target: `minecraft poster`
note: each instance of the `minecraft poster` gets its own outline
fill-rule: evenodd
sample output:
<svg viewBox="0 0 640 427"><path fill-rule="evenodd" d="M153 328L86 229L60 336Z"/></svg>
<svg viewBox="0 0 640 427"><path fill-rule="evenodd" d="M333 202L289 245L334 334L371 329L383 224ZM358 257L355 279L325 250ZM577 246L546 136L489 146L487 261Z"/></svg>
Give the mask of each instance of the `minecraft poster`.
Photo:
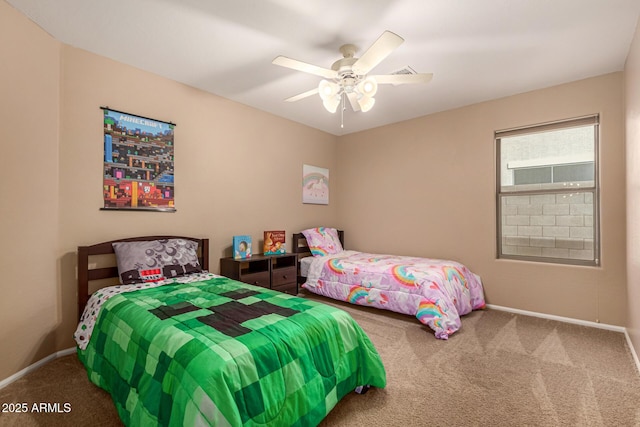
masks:
<svg viewBox="0 0 640 427"><path fill-rule="evenodd" d="M174 124L155 120L105 108L102 108L104 113L104 177L103 186L104 210L136 210L159 211L175 211L174 170Z"/></svg>

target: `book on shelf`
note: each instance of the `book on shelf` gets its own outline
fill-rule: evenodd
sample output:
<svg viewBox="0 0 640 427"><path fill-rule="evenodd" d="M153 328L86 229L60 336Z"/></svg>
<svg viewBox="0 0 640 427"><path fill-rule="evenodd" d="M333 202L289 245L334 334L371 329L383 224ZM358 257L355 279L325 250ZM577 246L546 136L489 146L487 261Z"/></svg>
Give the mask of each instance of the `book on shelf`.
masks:
<svg viewBox="0 0 640 427"><path fill-rule="evenodd" d="M269 231L264 231L264 238L263 253L266 255L282 254L286 253L285 236L286 235L284 230L273 230Z"/></svg>
<svg viewBox="0 0 640 427"><path fill-rule="evenodd" d="M234 259L246 259L251 257L252 251L252 240L251 236L247 235L238 235L233 237L233 255Z"/></svg>

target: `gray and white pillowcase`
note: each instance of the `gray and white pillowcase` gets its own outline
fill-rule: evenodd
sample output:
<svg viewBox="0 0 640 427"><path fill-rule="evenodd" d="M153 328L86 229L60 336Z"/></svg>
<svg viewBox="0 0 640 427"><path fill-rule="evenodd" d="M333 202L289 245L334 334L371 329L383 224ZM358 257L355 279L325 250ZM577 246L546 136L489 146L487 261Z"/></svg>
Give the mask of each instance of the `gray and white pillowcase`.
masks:
<svg viewBox="0 0 640 427"><path fill-rule="evenodd" d="M144 283L145 282L162 280L202 271L197 254L197 242L184 239L167 239L163 240L124 242L112 243L116 256L119 276L122 284Z"/></svg>

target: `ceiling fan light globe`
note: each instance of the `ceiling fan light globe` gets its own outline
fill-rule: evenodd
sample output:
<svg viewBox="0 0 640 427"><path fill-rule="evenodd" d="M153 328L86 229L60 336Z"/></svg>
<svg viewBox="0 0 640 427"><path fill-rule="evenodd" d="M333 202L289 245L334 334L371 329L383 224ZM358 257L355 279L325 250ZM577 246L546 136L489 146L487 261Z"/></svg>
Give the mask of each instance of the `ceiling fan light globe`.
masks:
<svg viewBox="0 0 640 427"><path fill-rule="evenodd" d="M340 98L336 96L333 96L333 97L323 100L323 105L327 111L331 113L335 113L340 102Z"/></svg>
<svg viewBox="0 0 640 427"><path fill-rule="evenodd" d="M362 96L358 101L358 103L362 112L366 112L370 110L373 107L375 103L375 99L372 97L366 96Z"/></svg>
<svg viewBox="0 0 640 427"><path fill-rule="evenodd" d="M334 83L333 83L324 79L320 81L318 88L320 97L324 101L328 100L336 95L338 91L338 86Z"/></svg>
<svg viewBox="0 0 640 427"><path fill-rule="evenodd" d="M361 94L368 97L372 97L376 94L377 90L377 83L375 79L370 76L362 81L358 85L358 89Z"/></svg>

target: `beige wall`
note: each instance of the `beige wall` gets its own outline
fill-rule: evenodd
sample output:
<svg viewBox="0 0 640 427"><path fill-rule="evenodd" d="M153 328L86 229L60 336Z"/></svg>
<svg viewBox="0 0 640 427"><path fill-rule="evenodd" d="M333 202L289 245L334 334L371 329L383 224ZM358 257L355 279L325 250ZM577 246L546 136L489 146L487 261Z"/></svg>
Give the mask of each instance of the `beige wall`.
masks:
<svg viewBox="0 0 640 427"><path fill-rule="evenodd" d="M257 243L266 229L285 229L289 234L319 223L336 224L338 203L332 199L329 206L301 204L302 164L310 164L335 170L337 137L68 46L61 45L0 0L0 24L3 65L0 69L2 121L2 222L2 287L0 332L2 351L0 358L0 381L57 350L73 347L72 335L76 325L76 246L128 236L156 234L180 234L211 238L211 270L218 271L220 257L229 255L233 234L251 234ZM101 212L103 145L101 105L175 123L176 213ZM340 183L332 175L332 186Z"/></svg>
<svg viewBox="0 0 640 427"><path fill-rule="evenodd" d="M636 32L625 67L626 130L627 214L627 264L628 278L627 285L628 317L626 326L636 352L640 352L640 28L636 28Z"/></svg>
<svg viewBox="0 0 640 427"><path fill-rule="evenodd" d="M60 305L57 262L58 258L58 178L60 57L60 45L5 2L0 0L0 102L0 193L2 197L0 204L0 270L2 274L0 296L0 380L58 350L56 337L60 316Z"/></svg>
<svg viewBox="0 0 640 427"><path fill-rule="evenodd" d="M2 264L0 342L0 381L56 351L74 346L71 336L76 325L76 246L127 236L170 233L210 237L212 269L218 271L218 258L228 254L232 234L249 233L259 242L263 229L284 228L289 233L322 223L346 229L347 247L361 250L459 259L483 277L489 303L623 326L626 317L623 75L616 73L450 111L339 138L56 42L22 15L0 0L0 79L2 87L0 103L2 154L0 162ZM601 113L602 267L596 268L495 260L494 130L594 113ZM176 123L176 213L102 212L102 113L100 105ZM303 162L331 169L331 205L302 205L300 185ZM638 343L638 303L630 302L629 320ZM630 265L631 295L638 302L638 268ZM637 75L639 42L627 68ZM627 77L627 93L638 93L639 80ZM634 139L640 139L640 122L626 130ZM640 103L629 101L629 112L638 111Z"/></svg>
<svg viewBox="0 0 640 427"><path fill-rule="evenodd" d="M211 238L211 271L218 272L220 257L231 255L230 247L233 234L251 234L257 245L266 229L285 229L288 235L320 222L335 223L338 204L334 202L327 206L303 205L301 201L302 166L304 162L335 170L336 137L239 104L65 45L62 52L63 64L62 141L60 149L61 226L60 231L63 323L59 330L59 346L65 348L74 345L70 337L75 327L75 253L77 246L122 237L155 234L177 234ZM102 211L102 175L103 153L102 111L100 105L175 123L175 145L176 213Z"/></svg>
<svg viewBox="0 0 640 427"><path fill-rule="evenodd" d="M623 326L626 319L625 207L623 84L622 72L607 75L449 111L342 137L340 141L338 169L341 186L338 195L340 221L347 232L345 239L348 247L359 250L455 259L466 264L483 278L488 302L496 305ZM494 131L521 126L586 115L595 113L601 114L601 137L600 146L602 267L595 268L496 259L496 217Z"/></svg>

